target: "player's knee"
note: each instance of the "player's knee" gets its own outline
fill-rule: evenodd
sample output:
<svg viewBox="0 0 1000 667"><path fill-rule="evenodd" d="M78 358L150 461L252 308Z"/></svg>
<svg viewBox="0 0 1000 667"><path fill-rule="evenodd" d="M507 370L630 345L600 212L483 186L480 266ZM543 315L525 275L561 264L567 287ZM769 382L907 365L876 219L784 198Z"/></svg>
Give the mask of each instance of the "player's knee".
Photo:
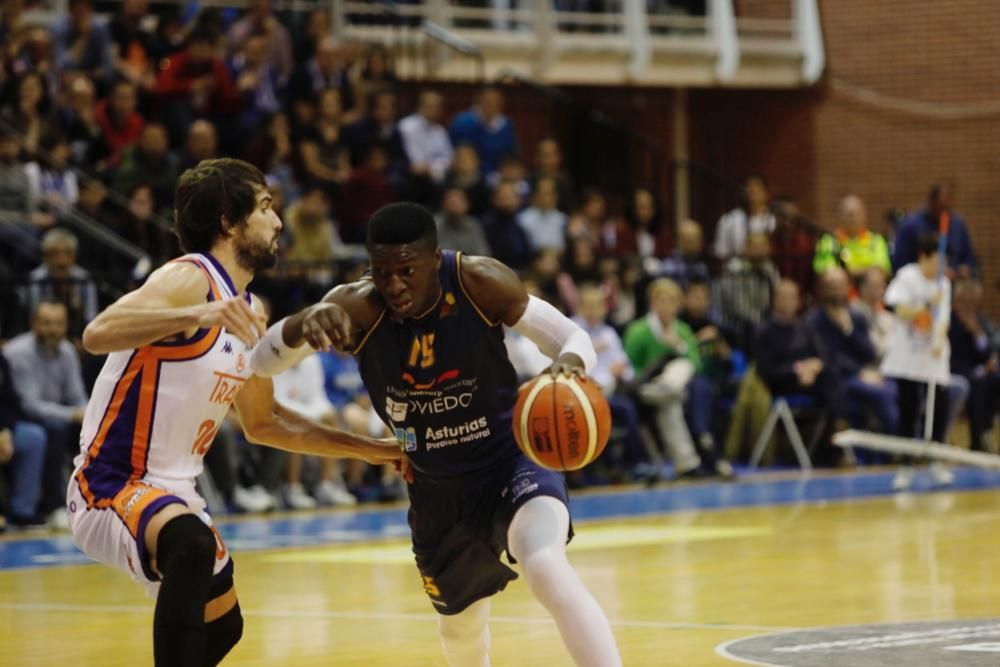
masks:
<svg viewBox="0 0 1000 667"><path fill-rule="evenodd" d="M529 558L522 562L522 566L526 582L533 595L548 608L569 603L573 596L573 591L568 587L564 585L567 581L576 581L577 578L564 554L554 549L544 549L535 553Z"/></svg>
<svg viewBox="0 0 1000 667"><path fill-rule="evenodd" d="M207 633L206 640L206 667L214 667L237 645L243 636L244 626L244 620L238 602L231 610L219 618L207 624L206 629Z"/></svg>
<svg viewBox="0 0 1000 667"><path fill-rule="evenodd" d="M162 576L166 577L173 572L211 572L214 566L216 547L215 535L207 525L193 514L184 514L168 521L161 530L157 540L157 550L156 557L158 568Z"/></svg>

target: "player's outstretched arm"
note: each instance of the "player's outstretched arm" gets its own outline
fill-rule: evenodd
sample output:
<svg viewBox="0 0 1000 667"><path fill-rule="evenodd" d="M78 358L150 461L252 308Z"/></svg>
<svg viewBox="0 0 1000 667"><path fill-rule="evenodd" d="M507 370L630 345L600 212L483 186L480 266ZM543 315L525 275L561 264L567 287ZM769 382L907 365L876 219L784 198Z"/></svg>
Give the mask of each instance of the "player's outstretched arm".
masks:
<svg viewBox="0 0 1000 667"><path fill-rule="evenodd" d="M265 330L266 320L263 315L257 313L241 298L206 302L206 295L209 289L208 279L198 267L188 263L174 262L166 265L154 272L143 286L119 299L88 324L83 335L84 348L93 355L137 348L178 335L190 335L199 328L221 325L249 346L255 344Z"/></svg>
<svg viewBox="0 0 1000 667"><path fill-rule="evenodd" d="M550 369L553 374L566 373L586 374L596 366L596 352L588 334L575 323L545 301L529 295L518 277L509 267L494 259L486 257L463 257L461 278L470 296L487 317L504 323L535 342L543 353L555 361Z"/></svg>
<svg viewBox="0 0 1000 667"><path fill-rule="evenodd" d="M405 456L395 441L371 439L331 428L309 419L286 407L274 400L273 385L271 379L252 376L237 394L234 403L247 439L254 443L270 446L292 452L330 457L356 458L373 464L404 463Z"/></svg>
<svg viewBox="0 0 1000 667"><path fill-rule="evenodd" d="M292 367L315 350L328 350L332 348L345 351L350 350L365 333L378 314L370 299L372 288L369 280L339 286L328 293L322 301L276 323L269 328L262 344L258 346L251 358L251 367L255 374L265 377L272 377Z"/></svg>

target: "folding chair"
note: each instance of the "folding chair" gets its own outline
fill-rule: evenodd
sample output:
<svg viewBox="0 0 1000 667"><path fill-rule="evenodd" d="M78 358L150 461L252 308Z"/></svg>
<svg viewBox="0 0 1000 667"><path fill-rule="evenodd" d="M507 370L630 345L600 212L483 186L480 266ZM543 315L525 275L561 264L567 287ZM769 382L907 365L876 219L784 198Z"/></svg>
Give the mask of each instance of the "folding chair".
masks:
<svg viewBox="0 0 1000 667"><path fill-rule="evenodd" d="M807 448L795 421L794 409L805 409L815 407L814 401L809 396L793 394L784 396L776 396L772 401L772 406L762 430L756 441L752 454L750 464L750 469L756 469L766 451L771 438L779 421L783 426L802 470L807 471L812 469L810 454L825 429L826 423L826 416L825 411L820 418L820 422L815 429Z"/></svg>

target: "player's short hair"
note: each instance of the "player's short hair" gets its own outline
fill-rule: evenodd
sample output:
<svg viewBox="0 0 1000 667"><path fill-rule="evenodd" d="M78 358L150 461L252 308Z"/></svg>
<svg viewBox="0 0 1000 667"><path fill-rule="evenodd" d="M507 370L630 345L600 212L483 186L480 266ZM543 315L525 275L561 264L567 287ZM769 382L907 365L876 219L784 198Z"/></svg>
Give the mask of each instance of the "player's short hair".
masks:
<svg viewBox="0 0 1000 667"><path fill-rule="evenodd" d="M917 257L920 258L938 253L939 248L939 238L937 234L933 233L924 233L919 236L917 240Z"/></svg>
<svg viewBox="0 0 1000 667"><path fill-rule="evenodd" d="M387 205L376 211L369 220L367 227L367 245L381 244L398 245L426 241L434 246L438 245L435 221L430 212L422 206L407 202L400 202Z"/></svg>
<svg viewBox="0 0 1000 667"><path fill-rule="evenodd" d="M257 189L267 189L263 174L254 166L242 160L223 158L203 161L182 173L177 183L175 197L175 231L184 252L207 252L223 233L222 216L226 217L231 224L243 225L255 209Z"/></svg>

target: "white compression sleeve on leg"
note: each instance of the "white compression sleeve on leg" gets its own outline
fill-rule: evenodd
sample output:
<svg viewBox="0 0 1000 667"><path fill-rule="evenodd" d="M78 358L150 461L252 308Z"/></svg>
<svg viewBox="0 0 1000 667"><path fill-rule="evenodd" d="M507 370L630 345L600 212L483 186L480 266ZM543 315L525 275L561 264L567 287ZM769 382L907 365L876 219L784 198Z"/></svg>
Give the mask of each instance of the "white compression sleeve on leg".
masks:
<svg viewBox="0 0 1000 667"><path fill-rule="evenodd" d="M542 353L554 360L564 353L574 353L582 359L587 373L591 372L596 365L596 351L588 334L575 323L545 301L530 295L528 305L523 315L513 328L537 344Z"/></svg>
<svg viewBox="0 0 1000 667"><path fill-rule="evenodd" d="M250 360L250 367L254 374L264 377L271 377L293 367L315 351L307 342L298 347L292 348L285 344L282 333L286 318L272 325L256 346Z"/></svg>
<svg viewBox="0 0 1000 667"><path fill-rule="evenodd" d="M530 500L517 510L508 530L508 542L510 554L521 563L527 584L535 596L547 609L557 624L563 641L578 667L621 667L622 663L610 625L603 611L584 585L566 558L565 545L569 524L568 508L560 501L549 496L540 496Z"/></svg>
<svg viewBox="0 0 1000 667"><path fill-rule="evenodd" d="M439 632L445 657L449 667L490 667L489 655L490 635L488 625L490 609L490 598L484 598L475 602L458 614L450 615L439 615Z"/></svg>

